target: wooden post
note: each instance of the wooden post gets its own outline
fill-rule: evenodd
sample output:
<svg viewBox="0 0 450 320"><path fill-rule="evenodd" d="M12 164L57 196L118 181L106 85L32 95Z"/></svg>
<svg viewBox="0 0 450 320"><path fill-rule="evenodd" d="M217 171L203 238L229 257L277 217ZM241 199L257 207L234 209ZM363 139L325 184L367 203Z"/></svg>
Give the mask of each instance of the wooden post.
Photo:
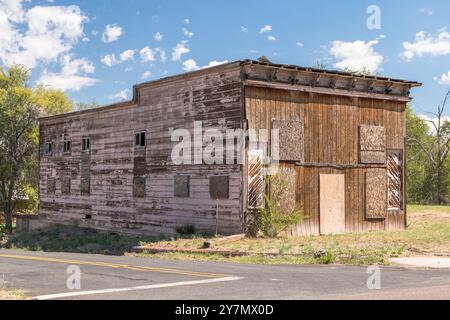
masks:
<svg viewBox="0 0 450 320"><path fill-rule="evenodd" d="M217 237L218 233L218 227L219 211L219 199L216 199L217 203L216 208L216 230L215 234Z"/></svg>

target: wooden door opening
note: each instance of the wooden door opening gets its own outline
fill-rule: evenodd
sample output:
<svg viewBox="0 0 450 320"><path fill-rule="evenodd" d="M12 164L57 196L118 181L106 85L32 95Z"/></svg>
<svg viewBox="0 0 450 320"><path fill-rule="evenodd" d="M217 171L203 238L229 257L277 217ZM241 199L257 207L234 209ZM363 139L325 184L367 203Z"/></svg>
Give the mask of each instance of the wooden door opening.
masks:
<svg viewBox="0 0 450 320"><path fill-rule="evenodd" d="M340 234L345 233L345 175L321 174L320 177L320 232L322 235L333 234Z"/></svg>

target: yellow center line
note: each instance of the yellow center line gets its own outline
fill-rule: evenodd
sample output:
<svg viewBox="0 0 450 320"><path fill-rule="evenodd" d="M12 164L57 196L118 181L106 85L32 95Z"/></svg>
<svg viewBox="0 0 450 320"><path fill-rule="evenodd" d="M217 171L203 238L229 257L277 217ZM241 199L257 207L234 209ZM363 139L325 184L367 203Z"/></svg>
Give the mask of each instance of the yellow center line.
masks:
<svg viewBox="0 0 450 320"><path fill-rule="evenodd" d="M150 272L167 273L185 275L202 277L213 278L217 278L228 277L228 275L222 274L209 273L192 271L179 269L165 268L152 267L138 266L133 266L125 264L119 264L103 262L87 261L80 260L64 259L45 257L39 257L19 255L0 254L0 258L4 258L24 260L39 261L59 263L65 264L82 265L96 266L113 268L118 269L125 269L144 272Z"/></svg>

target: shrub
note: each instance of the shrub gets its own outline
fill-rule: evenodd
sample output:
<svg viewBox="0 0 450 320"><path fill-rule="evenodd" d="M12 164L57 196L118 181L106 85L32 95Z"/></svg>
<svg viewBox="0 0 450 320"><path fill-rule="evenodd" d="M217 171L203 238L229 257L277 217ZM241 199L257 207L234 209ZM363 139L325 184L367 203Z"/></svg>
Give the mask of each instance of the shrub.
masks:
<svg viewBox="0 0 450 320"><path fill-rule="evenodd" d="M265 203L264 207L257 211L250 220L248 227L249 233L254 235L260 232L266 237L273 238L279 236L282 232L286 231L291 227L299 223L302 219L302 213L296 206L290 207L289 203L293 202L288 198L296 195L289 194L289 174L282 171L274 175L266 177L266 182L269 186L270 190L269 195L264 195Z"/></svg>
<svg viewBox="0 0 450 320"><path fill-rule="evenodd" d="M181 235L185 236L188 235L192 235L196 234L196 229L194 225L184 225L176 228L176 232Z"/></svg>

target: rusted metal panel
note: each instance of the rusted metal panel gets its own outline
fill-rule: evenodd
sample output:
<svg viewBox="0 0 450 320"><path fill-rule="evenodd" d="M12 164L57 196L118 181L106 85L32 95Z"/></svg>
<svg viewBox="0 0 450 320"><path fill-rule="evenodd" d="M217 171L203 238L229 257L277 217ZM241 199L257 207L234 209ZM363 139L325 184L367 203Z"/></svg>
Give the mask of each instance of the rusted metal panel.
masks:
<svg viewBox="0 0 450 320"><path fill-rule="evenodd" d="M388 171L388 210L402 210L403 206L403 154L402 150L388 150L388 159L387 163Z"/></svg>
<svg viewBox="0 0 450 320"><path fill-rule="evenodd" d="M265 186L264 177L264 169L263 160L264 151L260 150L249 150L248 155L248 209L258 209L262 207L264 203Z"/></svg>

